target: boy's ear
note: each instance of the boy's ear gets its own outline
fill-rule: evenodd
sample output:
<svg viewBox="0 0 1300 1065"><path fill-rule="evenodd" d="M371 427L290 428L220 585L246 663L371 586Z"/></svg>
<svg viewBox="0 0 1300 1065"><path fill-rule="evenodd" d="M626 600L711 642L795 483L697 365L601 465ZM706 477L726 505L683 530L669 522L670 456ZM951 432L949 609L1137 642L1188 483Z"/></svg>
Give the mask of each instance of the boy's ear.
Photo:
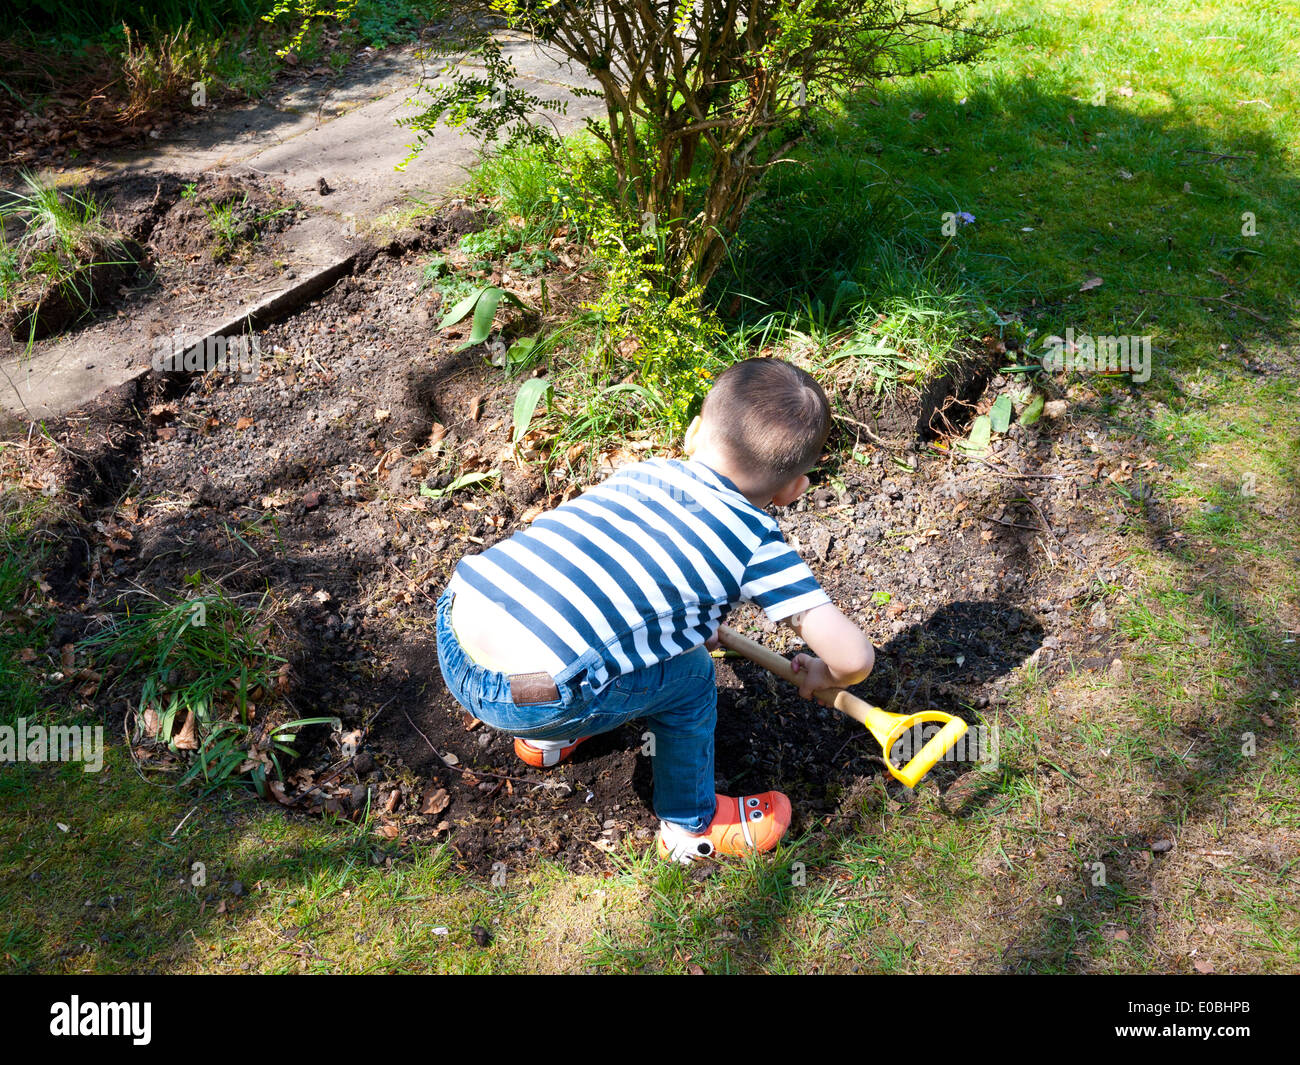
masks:
<svg viewBox="0 0 1300 1065"><path fill-rule="evenodd" d="M810 487L810 481L807 475L801 475L782 486L773 494L772 504L778 506L786 506L793 502Z"/></svg>
<svg viewBox="0 0 1300 1065"><path fill-rule="evenodd" d="M697 415L691 422L686 431L683 444L683 450L687 456L691 456L699 444L699 436L701 425L701 418Z"/></svg>

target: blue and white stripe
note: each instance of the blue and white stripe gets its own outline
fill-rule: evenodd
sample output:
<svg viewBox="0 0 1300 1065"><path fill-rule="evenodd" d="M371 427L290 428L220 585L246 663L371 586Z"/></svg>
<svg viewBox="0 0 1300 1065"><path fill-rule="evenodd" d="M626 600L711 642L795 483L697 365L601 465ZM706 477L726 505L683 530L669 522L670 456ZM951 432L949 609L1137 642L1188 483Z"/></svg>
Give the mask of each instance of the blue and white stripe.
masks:
<svg viewBox="0 0 1300 1065"><path fill-rule="evenodd" d="M808 568L784 540L774 518L747 501L731 482L699 463L655 459L626 468L580 496L537 518L532 525L480 554L461 559L453 581L499 605L537 636L566 668L591 649L599 651L603 666L589 680L598 691L615 677L650 666L699 646L713 634L725 613L739 600L755 601L774 622L830 601Z"/></svg>

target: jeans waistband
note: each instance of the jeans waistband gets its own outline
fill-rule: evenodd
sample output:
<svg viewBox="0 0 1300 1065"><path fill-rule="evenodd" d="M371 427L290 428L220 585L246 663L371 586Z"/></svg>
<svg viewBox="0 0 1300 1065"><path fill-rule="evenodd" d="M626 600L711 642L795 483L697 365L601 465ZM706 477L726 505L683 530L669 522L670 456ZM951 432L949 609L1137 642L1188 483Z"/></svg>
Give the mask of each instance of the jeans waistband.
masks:
<svg viewBox="0 0 1300 1065"><path fill-rule="evenodd" d="M587 679L589 663L581 659L558 676L540 673L510 674L480 665L461 647L451 622L451 607L455 597L455 591L450 587L441 594L437 605L438 623L443 629L444 639L440 641L440 654L452 660L441 663L445 675L464 674L457 679L461 686L471 679L485 699L492 701L514 701L514 693L531 683L533 687L543 677L548 677L554 683L559 701L566 705L583 697L590 689Z"/></svg>

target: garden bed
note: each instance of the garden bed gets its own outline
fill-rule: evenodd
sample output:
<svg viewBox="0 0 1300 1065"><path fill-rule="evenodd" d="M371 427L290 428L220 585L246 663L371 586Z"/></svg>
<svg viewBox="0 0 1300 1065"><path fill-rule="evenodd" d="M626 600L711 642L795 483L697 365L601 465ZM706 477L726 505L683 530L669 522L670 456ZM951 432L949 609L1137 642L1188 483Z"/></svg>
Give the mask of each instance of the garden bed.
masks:
<svg viewBox="0 0 1300 1065"><path fill-rule="evenodd" d="M649 453L627 450L588 457L569 474L510 458L512 406L521 381L488 364L482 346L455 352L470 323L440 333L438 298L421 284L416 248L440 247L478 222L465 211L429 222L415 239L360 258L355 272L293 317L260 332L260 377L146 378L65 419L53 435L74 457L48 451L50 469L85 501L88 544L67 553L50 585L61 606L59 644L86 637L141 589L174 603L194 573L251 603L268 593L288 674L282 695L297 716L337 715L341 731L318 727L303 732L302 755L279 797L288 809L356 818L368 812L388 853L446 841L460 866L487 874L498 861L514 867L542 854L579 869L607 866L609 851L651 839L650 775L636 722L584 745L571 762L543 773L515 760L509 738L471 720L453 701L439 678L434 637L435 601L461 555L486 548L614 464ZM1106 602L1126 580L1114 564L1128 518L1110 484L1133 477L1133 457L1094 428L1086 394L1074 393L1067 416L1010 428L981 459L960 458L945 439L918 431L937 396L902 392L867 436L855 422L840 421L812 492L775 516L837 602L873 636L878 666L858 694L897 712L938 708L976 722L1006 714L1008 685L1033 681L1021 668L1031 658L1045 679L1066 668L1108 670L1121 654ZM878 749L858 725L814 704L742 660L719 660L718 789L782 789L792 797L799 831L863 815L882 775ZM1009 383L988 370L989 353L971 353L972 373L954 375L972 414ZM95 696L99 712L120 722L139 696L127 677ZM743 608L730 623L790 652L790 637ZM453 473L500 471L493 487L434 497ZM938 766L925 785L946 791L974 766L956 763ZM581 275L553 277L554 299L577 298ZM975 776L953 798L958 807L982 801ZM150 232L171 232L164 213Z"/></svg>

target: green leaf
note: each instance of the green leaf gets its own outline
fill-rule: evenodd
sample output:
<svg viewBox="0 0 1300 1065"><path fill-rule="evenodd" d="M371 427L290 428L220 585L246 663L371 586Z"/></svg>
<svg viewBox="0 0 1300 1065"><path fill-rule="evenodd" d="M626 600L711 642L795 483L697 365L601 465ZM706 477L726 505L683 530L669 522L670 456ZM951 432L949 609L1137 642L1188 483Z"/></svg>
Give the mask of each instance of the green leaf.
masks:
<svg viewBox="0 0 1300 1065"><path fill-rule="evenodd" d="M546 378L531 378L522 385L517 395L513 410L513 427L512 444L517 444L527 430L538 404L544 396L549 396L552 387Z"/></svg>
<svg viewBox="0 0 1300 1065"><path fill-rule="evenodd" d="M989 418L992 431L1004 434L1009 428L1013 412L1011 399L1008 395L1002 394L997 397L990 411Z"/></svg>
<svg viewBox="0 0 1300 1065"><path fill-rule="evenodd" d="M481 343L486 340L490 333L497 309L504 291L496 286L491 286L482 292L475 306L470 338L459 346L458 350Z"/></svg>
<svg viewBox="0 0 1300 1065"><path fill-rule="evenodd" d="M1035 394L1032 399L1022 412L1019 418L1020 424L1024 426L1031 426L1041 418L1045 405L1045 400L1043 394Z"/></svg>
<svg viewBox="0 0 1300 1065"><path fill-rule="evenodd" d="M440 324L439 329L445 329L459 322L473 310L479 299L486 290L493 287L489 284L485 284L476 289L460 301L449 311Z"/></svg>
<svg viewBox="0 0 1300 1065"><path fill-rule="evenodd" d="M980 415L973 421L969 435L965 440L959 442L958 446L967 451L982 453L987 449L991 435L991 422L988 415Z"/></svg>
<svg viewBox="0 0 1300 1065"><path fill-rule="evenodd" d="M512 368L528 361L537 343L537 337L526 337L515 341L505 353L505 367L507 371Z"/></svg>
<svg viewBox="0 0 1300 1065"><path fill-rule="evenodd" d="M441 498L458 490L491 478L499 476L499 470L491 470L468 473L457 478L443 488L432 489L422 483L420 487L420 495L431 498Z"/></svg>
<svg viewBox="0 0 1300 1065"><path fill-rule="evenodd" d="M496 286L488 285L482 287L474 298L474 313L470 337L457 347L457 351L482 343L488 338L497 310L502 299L526 310L526 306L515 294ZM466 304L471 298L469 296L454 308L451 314L461 313L451 324L462 319L467 311Z"/></svg>

